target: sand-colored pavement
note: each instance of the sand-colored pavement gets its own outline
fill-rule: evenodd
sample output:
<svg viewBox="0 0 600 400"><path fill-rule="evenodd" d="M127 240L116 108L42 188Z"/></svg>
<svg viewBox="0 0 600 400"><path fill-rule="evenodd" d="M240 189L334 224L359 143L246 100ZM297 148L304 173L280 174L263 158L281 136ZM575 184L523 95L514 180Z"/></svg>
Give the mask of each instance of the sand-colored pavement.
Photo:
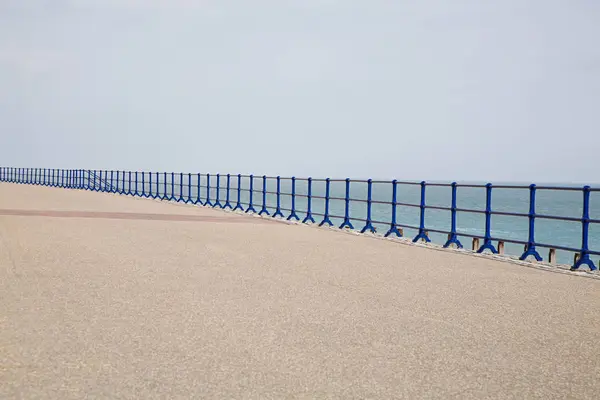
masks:
<svg viewBox="0 0 600 400"><path fill-rule="evenodd" d="M549 272L483 258L439 251L297 225L290 225L221 211L107 194L0 183L0 399L309 399L332 398L348 399L437 398L592 399L600 396L600 280Z"/></svg>

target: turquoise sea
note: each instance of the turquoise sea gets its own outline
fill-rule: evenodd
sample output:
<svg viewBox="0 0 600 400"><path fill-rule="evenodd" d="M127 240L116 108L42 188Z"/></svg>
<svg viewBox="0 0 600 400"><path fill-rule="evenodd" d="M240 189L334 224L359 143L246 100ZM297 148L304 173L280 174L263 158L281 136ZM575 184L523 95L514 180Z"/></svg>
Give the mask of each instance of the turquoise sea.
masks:
<svg viewBox="0 0 600 400"><path fill-rule="evenodd" d="M183 174L183 179L176 173L173 180L169 172L166 177L159 172L157 185L156 173L138 173L138 191L163 196L166 192L167 197L198 199L198 185L202 203L207 199L207 176ZM540 186L565 186L580 189L575 191L537 189L536 214L575 218L582 218L583 200L582 186L563 184L545 184ZM539 243L579 249L581 245L582 225L580 221L570 221L536 218L535 241ZM529 190L526 184L504 183L495 183L495 185L520 185L525 187L521 189L492 188L492 211L525 214L529 213ZM392 187L391 182L374 182L372 186L372 218L378 234L385 234L391 225L392 204ZM527 217L493 215L491 219L491 237L527 242L529 222ZM457 231L464 248L471 248L471 238L459 234L465 234L483 237L485 230L485 214L458 211L457 216ZM349 212L354 229L362 229L367 213L367 195L368 187L366 182L351 182ZM457 205L458 209L485 210L486 198L486 188L457 187ZM342 179L330 182L330 209L331 221L338 226L342 223L345 210L345 183ZM450 210L425 209L425 229L450 231L451 215ZM426 186L426 202L427 206L451 207L451 187ZM325 181L317 180L312 183L312 210L314 219L319 223L325 210ZM414 184L397 184L397 203L420 205L421 187L416 181ZM419 227L420 208L404 205L397 205L397 224ZM296 183L295 210L301 221L306 216L308 184L306 180L298 179ZM218 193L220 203L224 205L227 198L227 176L221 174L218 191L216 175L210 175L210 200L214 205ZM285 217L289 216L292 203L292 180L282 178L280 184L280 204ZM265 198L267 211L273 216L277 206L276 178L268 178ZM263 207L263 178L254 176L252 203L258 213ZM591 223L589 230L589 248L593 251L600 251L600 224ZM250 177L243 177L240 186L240 201L245 211L250 203ZM590 218L600 220L600 192L592 191L590 199ZM233 175L230 179L229 200L234 208L238 199L238 177ZM112 189L129 191L128 175L119 174L119 183L114 173ZM510 255L519 256L523 253L523 244L506 243L505 252ZM569 264L573 262L574 252L558 250L557 255L558 263ZM433 243L444 244L447 238L447 234L429 233ZM417 234L416 229L404 228L404 236L412 238ZM539 247L538 251L545 261L548 257L548 249ZM135 173L132 177L132 191L135 191ZM597 264L600 256L591 256Z"/></svg>

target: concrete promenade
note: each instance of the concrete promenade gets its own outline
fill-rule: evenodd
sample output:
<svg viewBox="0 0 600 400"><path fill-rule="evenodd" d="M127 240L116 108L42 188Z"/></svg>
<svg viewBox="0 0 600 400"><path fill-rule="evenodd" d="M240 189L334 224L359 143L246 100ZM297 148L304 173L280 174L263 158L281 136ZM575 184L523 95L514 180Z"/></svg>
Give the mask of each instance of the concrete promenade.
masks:
<svg viewBox="0 0 600 400"><path fill-rule="evenodd" d="M483 399L600 399L600 280L549 272L484 258L423 248L214 210L101 193L0 183L0 399L392 399L396 398Z"/></svg>

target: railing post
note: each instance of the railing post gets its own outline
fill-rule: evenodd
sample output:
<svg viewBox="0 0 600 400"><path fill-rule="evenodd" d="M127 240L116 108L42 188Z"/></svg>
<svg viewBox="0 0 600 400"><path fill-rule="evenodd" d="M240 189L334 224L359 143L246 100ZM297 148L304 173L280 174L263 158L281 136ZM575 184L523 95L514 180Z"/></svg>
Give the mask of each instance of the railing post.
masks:
<svg viewBox="0 0 600 400"><path fill-rule="evenodd" d="M315 221L312 215L312 177L308 177L307 184L307 213L305 217L302 222L302 223L306 223L310 222L314 224L316 222Z"/></svg>
<svg viewBox="0 0 600 400"><path fill-rule="evenodd" d="M330 219L329 215L330 195L330 178L326 178L325 183L326 181L325 190L325 207L323 219L319 224L319 226L324 226L322 225L326 224L329 226L333 226L333 224Z"/></svg>
<svg viewBox="0 0 600 400"><path fill-rule="evenodd" d="M193 203L192 196L192 178L191 173L188 173L188 197L186 201L186 205L188 203Z"/></svg>
<svg viewBox="0 0 600 400"><path fill-rule="evenodd" d="M397 237L402 237L401 233L397 227L397 180L394 179L392 182L392 208L390 228L384 236L387 237L395 233Z"/></svg>
<svg viewBox="0 0 600 400"><path fill-rule="evenodd" d="M218 172L216 175L216 198L213 207L218 207L223 208L223 207L220 202L220 175Z"/></svg>
<svg viewBox="0 0 600 400"><path fill-rule="evenodd" d="M171 196L167 199L170 201L176 200L175 199L175 172L171 172Z"/></svg>
<svg viewBox="0 0 600 400"><path fill-rule="evenodd" d="M536 206L536 185L531 183L530 188L530 205L528 219L529 217L529 227L528 242L524 253L520 256L520 260L525 260L528 256L532 256L538 261L542 261L542 258L536 249L535 238L535 228Z"/></svg>
<svg viewBox="0 0 600 400"><path fill-rule="evenodd" d="M296 192L296 178L292 176L291 181L292 185L291 192L291 210L290 214L287 218L288 221L292 219L299 221L299 217L297 216L295 208Z"/></svg>
<svg viewBox="0 0 600 400"><path fill-rule="evenodd" d="M477 253L481 253L485 250L488 250L495 254L499 253L494 246L491 239L491 219L492 211L491 207L492 191L492 184L487 182L486 187L486 195L485 226L484 242L482 245L477 251Z"/></svg>
<svg viewBox="0 0 600 400"><path fill-rule="evenodd" d="M175 200L178 202L185 202L185 200L183 196L183 174L181 171L179 174L180 181L179 184L180 187L179 192L179 197Z"/></svg>
<svg viewBox="0 0 600 400"><path fill-rule="evenodd" d="M128 171L128 190L126 194L129 195L133 195L132 188L132 171Z"/></svg>
<svg viewBox="0 0 600 400"><path fill-rule="evenodd" d="M135 181L134 182L134 196L139 196L138 187L138 171L135 171L134 174Z"/></svg>
<svg viewBox="0 0 600 400"><path fill-rule="evenodd" d="M426 243L431 241L426 232L425 227L425 222L426 200L426 183L427 182L423 181L420 183L421 189L420 212L420 220L419 231L417 235L413 240L413 242L417 242L420 240L424 240Z"/></svg>
<svg viewBox="0 0 600 400"><path fill-rule="evenodd" d="M452 194L451 203L451 228L450 233L446 242L443 247L446 248L450 247L453 243L459 249L463 247L457 236L456 224L457 216L457 183L453 182L451 185Z"/></svg>
<svg viewBox="0 0 600 400"><path fill-rule="evenodd" d="M576 270L584 264L588 266L591 271L596 270L596 267L590 257L589 252L589 246L588 242L590 217L589 216L590 190L591 189L588 185L583 188L583 209L581 223L582 221L582 244L578 259L574 264L571 270Z"/></svg>
<svg viewBox="0 0 600 400"><path fill-rule="evenodd" d="M276 198L277 203L276 210L273 215L273 217L279 217L284 218L284 216L281 210L281 177L277 175L276 180Z"/></svg>
<svg viewBox="0 0 600 400"><path fill-rule="evenodd" d="M241 203L241 174L238 174L237 178L237 203L234 209L235 212L237 210L244 211L242 206Z"/></svg>
<svg viewBox="0 0 600 400"><path fill-rule="evenodd" d="M154 198L152 192L152 176L153 174L150 170L149 175L149 181L148 186L149 184L149 189L147 197L150 198Z"/></svg>
<svg viewBox="0 0 600 400"><path fill-rule="evenodd" d="M105 182L103 182L103 170L100 170L99 173L99 177L100 191L103 192L105 191ZM64 177L64 170L63 172L63 179ZM105 177L104 180L106 179Z"/></svg>
<svg viewBox="0 0 600 400"><path fill-rule="evenodd" d="M119 190L120 176L120 172L118 169L116 172L116 180L115 191L120 194Z"/></svg>
<svg viewBox="0 0 600 400"><path fill-rule="evenodd" d="M145 172L143 171L141 171L141 182L142 190L140 196L141 197L147 197L145 191Z"/></svg>
<svg viewBox="0 0 600 400"><path fill-rule="evenodd" d="M164 191L161 200L168 200L167 191L167 172L164 172L163 175L164 179L163 186Z"/></svg>
<svg viewBox="0 0 600 400"><path fill-rule="evenodd" d="M223 208L227 208L232 209L232 207L230 203L230 180L231 176L228 172L227 176L226 185L226 200L225 204Z"/></svg>
<svg viewBox="0 0 600 400"><path fill-rule="evenodd" d="M339 229L347 228L350 229L354 229L350 219L350 182L351 182L349 178L346 178L345 183L346 181L345 202L345 211L344 220L340 226Z"/></svg>
<svg viewBox="0 0 600 400"><path fill-rule="evenodd" d="M201 174L199 173L197 173L197 198L195 204L198 204L203 205L203 204L201 200Z"/></svg>
<svg viewBox="0 0 600 400"><path fill-rule="evenodd" d="M254 177L251 173L249 180L250 178L249 191L249 206L246 210L246 214L247 213L251 212L256 213L256 211L253 206L253 200L254 184L253 179L254 181Z"/></svg>
<svg viewBox="0 0 600 400"><path fill-rule="evenodd" d="M210 200L210 173L207 173L207 187L206 185L207 193L207 197L205 202L204 205L205 206L213 207L213 205L211 201Z"/></svg>
<svg viewBox="0 0 600 400"><path fill-rule="evenodd" d="M159 172L156 172L156 191L154 195L154 199L158 199L160 194L159 191L160 191L159 180Z"/></svg>
<svg viewBox="0 0 600 400"><path fill-rule="evenodd" d="M375 233L376 231L375 227L372 224L372 212L371 214L372 208L372 179L368 179L367 184L367 212L366 223L365 225L360 232L365 233L368 229L371 233Z"/></svg>
<svg viewBox="0 0 600 400"><path fill-rule="evenodd" d="M258 215L264 215L262 214L270 215L269 211L267 210L266 203L266 190L267 180L266 175L263 175L262 180L262 207Z"/></svg>

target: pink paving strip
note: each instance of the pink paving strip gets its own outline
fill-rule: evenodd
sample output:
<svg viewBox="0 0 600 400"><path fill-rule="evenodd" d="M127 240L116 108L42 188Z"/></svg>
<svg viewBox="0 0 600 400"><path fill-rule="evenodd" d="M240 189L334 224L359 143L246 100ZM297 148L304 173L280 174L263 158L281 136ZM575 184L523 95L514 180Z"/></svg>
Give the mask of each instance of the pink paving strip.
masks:
<svg viewBox="0 0 600 400"><path fill-rule="evenodd" d="M254 218L239 216L229 216L225 217L171 214L132 213L116 212L69 211L33 210L4 209L0 209L0 216L48 217L67 218L115 219L126 220L172 221L191 222L208 222L231 223L269 223L268 220L261 218Z"/></svg>

